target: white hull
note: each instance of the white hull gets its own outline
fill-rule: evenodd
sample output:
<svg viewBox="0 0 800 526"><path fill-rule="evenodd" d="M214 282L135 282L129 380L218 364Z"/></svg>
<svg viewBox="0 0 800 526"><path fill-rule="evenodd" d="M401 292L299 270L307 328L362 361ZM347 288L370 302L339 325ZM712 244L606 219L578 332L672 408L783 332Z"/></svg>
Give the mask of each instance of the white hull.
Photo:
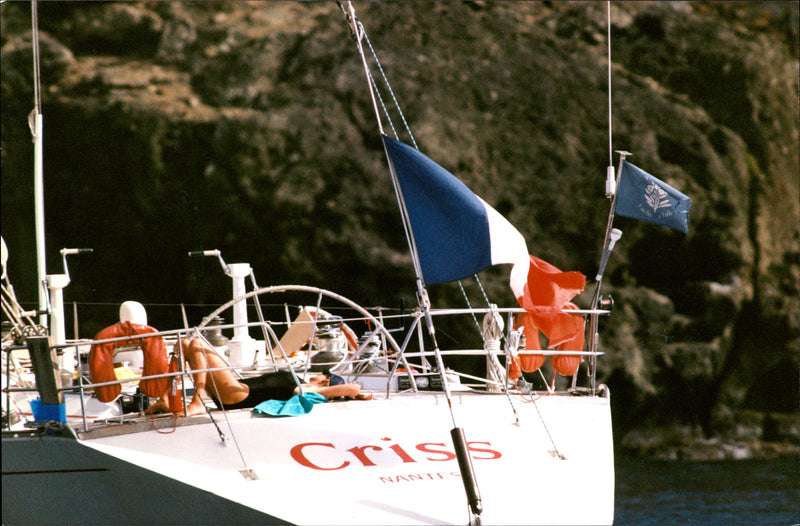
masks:
<svg viewBox="0 0 800 526"><path fill-rule="evenodd" d="M82 433L77 443L153 473L181 483L181 490L198 489L195 505L203 509L207 517L221 517L213 502L203 502L210 494L225 499L217 508L237 503L242 507L227 517L236 522L241 513L266 514L261 523L333 524L467 524L470 520L465 492L450 436L452 425L445 397L440 393L393 393L387 401L381 393L375 400L317 404L308 415L278 418L257 416L246 410L227 412L227 422L221 413L214 412L217 424L228 440L223 442L209 417L182 418L174 432L172 416L155 419L154 426L150 419ZM614 468L609 397L554 395L540 397L533 403L513 394L513 410L504 394L453 393L453 407L458 425L465 430L484 510L481 516L482 524L610 524L613 520ZM96 515L107 519L137 497L110 490L105 499L92 505L108 508ZM16 464L9 456L23 453L8 436L3 436L4 524L7 515L6 498L7 466ZM146 514L172 504L169 495L163 495L164 502L148 501ZM57 476L38 478L60 492ZM36 472L36 458L24 461L25 471ZM128 515L118 517L122 523L140 522ZM80 484L93 484L92 477L85 473ZM92 515L88 512L79 522L90 523ZM115 467L119 477L126 477L124 468Z"/></svg>

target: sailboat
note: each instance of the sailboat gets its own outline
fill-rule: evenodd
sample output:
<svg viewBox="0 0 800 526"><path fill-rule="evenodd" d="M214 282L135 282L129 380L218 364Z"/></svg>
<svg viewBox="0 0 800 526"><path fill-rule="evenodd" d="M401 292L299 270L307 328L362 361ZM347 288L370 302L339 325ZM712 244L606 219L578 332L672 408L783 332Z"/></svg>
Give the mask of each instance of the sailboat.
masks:
<svg viewBox="0 0 800 526"><path fill-rule="evenodd" d="M604 268L621 232L613 228L614 198L591 304L583 310L571 301L587 284L580 273L566 272L528 253L523 236L510 223L448 171L417 149L413 136L401 141L385 111L377 79L389 85L375 55L367 57L367 32L349 2L340 4L362 63L414 267L418 304L410 313L364 307L335 291L304 285L259 286L249 263L227 263L219 250L204 250L189 255L214 258L232 282L232 300L209 313L200 324L161 332L147 325L145 307L130 301L120 307L120 322L91 340L70 341L64 336L62 289L70 283L67 258L85 250L62 249L64 273L39 278L50 286L36 312L23 311L5 268L9 252L3 246L3 309L15 328L3 344L4 371L2 455L3 524L493 524L612 524L614 515L614 462L609 388L596 382L598 320L610 313L611 302L600 293ZM244 409L215 408L208 399L205 414L185 417L194 377L182 358L180 340L201 337L241 379L277 370L290 371L299 384L320 372L359 384L370 399L313 400L302 392L291 400ZM509 283L518 305L434 309L426 285L470 278L490 265L511 265ZM447 349L438 343L436 327L449 318L463 318L477 328L472 348ZM146 415L147 405L167 387L173 407L166 414ZM459 356L485 358L486 375L458 371ZM548 358L568 387L543 376L541 366ZM607 192L613 197L618 180L609 166ZM672 206L671 197L656 193L660 210ZM534 391L530 375L542 376L546 388ZM619 174L633 170L622 157ZM167 368L168 352L177 357Z"/></svg>

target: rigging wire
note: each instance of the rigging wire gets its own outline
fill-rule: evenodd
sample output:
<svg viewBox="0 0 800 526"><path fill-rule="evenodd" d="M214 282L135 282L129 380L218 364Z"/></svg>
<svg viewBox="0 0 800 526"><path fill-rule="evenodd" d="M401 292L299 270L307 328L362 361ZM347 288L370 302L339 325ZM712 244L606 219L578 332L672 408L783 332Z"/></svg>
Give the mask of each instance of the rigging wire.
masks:
<svg viewBox="0 0 800 526"><path fill-rule="evenodd" d="M530 397L530 401L534 406L537 412L538 416L549 439L556 455L560 459L566 459L560 452L551 434L547 424L536 402L539 397L534 398L527 381L525 381L524 386L525 386L526 394ZM517 425L520 422L519 415L511 399L507 386L503 389L508 399L509 404L515 416ZM477 282L487 304L489 301L488 297L477 275L475 275ZM549 391L553 393L543 375L542 378ZM541 376L542 373L540 367L539 372ZM505 340L505 335L503 335L503 339ZM525 380L523 375L523 381Z"/></svg>
<svg viewBox="0 0 800 526"><path fill-rule="evenodd" d="M352 35L358 46L360 53L363 57L363 48L360 43L362 38L369 49L370 53L382 80L382 82L390 97L394 108L396 110L405 130L409 137L410 141L415 148L419 149L412 132L391 85L366 31L362 23L355 15L353 9L349 13L341 3L337 1L337 3L344 14L350 28ZM394 125L390 112L381 96L378 84L373 75L364 58L363 60L366 71L375 96L380 104L383 113L389 124L395 138L399 140L399 134Z"/></svg>
<svg viewBox="0 0 800 526"><path fill-rule="evenodd" d="M221 399L219 399L219 404L230 434L243 466L244 466L240 471L246 479L258 478L254 471L250 468L248 464L228 416L227 412ZM206 345L210 345L205 338L197 331L192 337L199 337L203 339L202 351L205 356L206 361L208 364ZM222 432L213 417L211 418L224 445L226 437ZM207 373L215 392L220 393L213 374ZM203 402L205 408L208 415L211 416L210 412Z"/></svg>
<svg viewBox="0 0 800 526"><path fill-rule="evenodd" d="M363 28L360 21L357 21L362 28L365 40L375 61L376 66L381 75L385 86L392 100L394 106L398 113L399 118L400 118L413 146L418 149L418 146L408 123L395 94L391 86L368 36ZM384 107L384 111L391 124L391 119L387 109ZM393 124L392 127L394 131Z"/></svg>

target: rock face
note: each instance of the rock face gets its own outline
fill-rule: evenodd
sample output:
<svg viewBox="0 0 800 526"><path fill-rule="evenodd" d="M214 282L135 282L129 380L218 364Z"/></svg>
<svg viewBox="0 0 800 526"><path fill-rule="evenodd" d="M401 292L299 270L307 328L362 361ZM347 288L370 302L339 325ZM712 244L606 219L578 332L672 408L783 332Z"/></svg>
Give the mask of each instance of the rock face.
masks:
<svg viewBox="0 0 800 526"><path fill-rule="evenodd" d="M242 2L43 2L39 7L49 272L60 272L57 250L65 246L92 246L95 255L70 261L73 280L65 299L85 303L81 316L83 337L114 319L91 322L98 302L136 299L148 303L222 303L229 286L214 262L186 259L188 250L219 248L228 262L250 261L261 284L307 282L335 290L365 304L397 306L403 296L413 302L413 276L360 59L336 3ZM735 443L763 433L771 443L798 443L797 418L777 426L774 415L798 412L799 311L798 11L796 2L733 3L631 2L611 5L613 148L633 152L632 162L693 198L689 235L620 217L614 223L625 232L606 271L604 290L615 298L615 314L601 324L602 359L599 376L614 392L616 436L624 451L653 453L651 429L684 429L677 435ZM396 98L421 150L454 173L518 227L528 241L529 251L564 269L595 275L610 203L603 196L608 150L606 4L597 2L453 3L378 3L356 6L394 92L381 92L384 104ZM21 297L35 298L31 140L26 120L33 105L30 4L2 3L2 224L11 255L9 270ZM505 267L482 272L485 288L498 303L512 303ZM453 304L462 294L453 284L430 287L435 305ZM175 308L149 318L178 322ZM390 124L410 141L396 112Z"/></svg>

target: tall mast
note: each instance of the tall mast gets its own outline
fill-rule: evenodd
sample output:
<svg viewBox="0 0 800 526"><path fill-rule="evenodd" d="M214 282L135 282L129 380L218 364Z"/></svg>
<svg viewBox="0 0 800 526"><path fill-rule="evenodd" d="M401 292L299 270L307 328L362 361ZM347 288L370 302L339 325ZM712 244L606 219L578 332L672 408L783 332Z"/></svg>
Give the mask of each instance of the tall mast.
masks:
<svg viewBox="0 0 800 526"><path fill-rule="evenodd" d="M39 58L39 44L37 0L32 0L31 6L32 12L32 34L33 56L34 91L35 106L29 116L29 124L33 138L34 148L34 195L35 217L35 233L37 253L37 269L40 318L40 324L47 327L47 314L48 304L46 284L46 257L45 234L44 195L43 168L43 117L41 111L41 88Z"/></svg>

